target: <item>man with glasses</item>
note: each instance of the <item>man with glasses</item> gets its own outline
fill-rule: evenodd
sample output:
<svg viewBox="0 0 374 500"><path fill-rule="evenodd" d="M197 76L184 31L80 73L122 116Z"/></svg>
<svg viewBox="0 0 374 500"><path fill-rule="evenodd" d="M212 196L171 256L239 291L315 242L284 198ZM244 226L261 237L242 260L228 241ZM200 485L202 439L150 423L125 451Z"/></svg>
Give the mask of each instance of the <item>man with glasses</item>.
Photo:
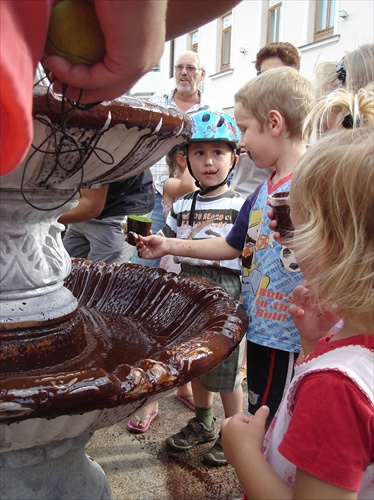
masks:
<svg viewBox="0 0 374 500"><path fill-rule="evenodd" d="M205 71L197 53L190 51L186 51L177 58L174 68L175 85L172 89L168 88L153 95L150 99L150 101L166 108L176 108L186 113L190 114L201 110L210 108L200 88L201 83L205 76ZM165 219L163 213L162 201L163 187L164 183L169 176L169 169L166 163L165 157L150 168L153 176L154 189L155 193L155 207L152 214L152 231L155 235L165 224ZM142 264L151 267L158 267L161 259L147 260L140 259L135 251L132 258L132 262Z"/></svg>

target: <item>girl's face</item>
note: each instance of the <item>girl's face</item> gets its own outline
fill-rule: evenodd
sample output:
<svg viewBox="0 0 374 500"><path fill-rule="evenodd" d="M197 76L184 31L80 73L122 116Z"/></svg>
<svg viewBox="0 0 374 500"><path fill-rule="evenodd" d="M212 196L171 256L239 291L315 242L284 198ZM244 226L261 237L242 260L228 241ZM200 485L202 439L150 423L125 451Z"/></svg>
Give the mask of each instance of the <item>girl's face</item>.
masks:
<svg viewBox="0 0 374 500"><path fill-rule="evenodd" d="M234 110L235 121L241 132L241 139L239 144L241 148L245 150L250 158L254 161L257 168L267 168L275 166L276 158L271 153L271 148L273 141L271 141L272 137L267 127L261 130L259 122L254 118L250 117L241 103L236 103Z"/></svg>
<svg viewBox="0 0 374 500"><path fill-rule="evenodd" d="M188 156L194 175L203 189L209 187L214 186L221 183L227 176L233 163L234 154L231 146L223 142L200 142L196 143L192 142L189 146L188 151Z"/></svg>

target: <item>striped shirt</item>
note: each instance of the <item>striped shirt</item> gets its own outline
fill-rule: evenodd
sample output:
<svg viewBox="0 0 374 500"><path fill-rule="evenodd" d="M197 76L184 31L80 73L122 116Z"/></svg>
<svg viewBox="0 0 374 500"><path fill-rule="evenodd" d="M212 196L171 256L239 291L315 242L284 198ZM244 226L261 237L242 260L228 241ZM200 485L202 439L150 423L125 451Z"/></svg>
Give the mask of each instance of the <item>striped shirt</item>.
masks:
<svg viewBox="0 0 374 500"><path fill-rule="evenodd" d="M245 200L237 193L231 189L217 196L204 196L198 195L196 203L193 227L189 226L189 217L193 196L192 192L179 199L173 204L165 225L160 231L163 236L171 238L191 239L196 240L200 239L224 237L228 235L236 220L240 210ZM240 263L238 258L230 260L217 261L193 258L189 257L175 257L176 262L197 266L210 266L226 268L238 273L240 273L241 268Z"/></svg>

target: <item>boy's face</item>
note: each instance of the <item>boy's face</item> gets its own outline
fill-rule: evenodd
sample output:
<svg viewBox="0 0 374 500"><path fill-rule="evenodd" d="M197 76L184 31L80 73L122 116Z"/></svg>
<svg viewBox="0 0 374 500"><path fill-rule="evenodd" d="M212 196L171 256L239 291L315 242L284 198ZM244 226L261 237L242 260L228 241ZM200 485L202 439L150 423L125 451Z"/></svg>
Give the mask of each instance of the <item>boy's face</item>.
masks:
<svg viewBox="0 0 374 500"><path fill-rule="evenodd" d="M256 119L249 116L242 104L239 102L235 104L234 113L235 121L241 132L240 147L246 151L248 155L254 162L258 168L266 168L273 167L276 160L271 153L272 142L270 142L271 136L266 125L262 131L259 123Z"/></svg>
<svg viewBox="0 0 374 500"><path fill-rule="evenodd" d="M193 142L189 145L188 152L188 156L194 175L204 189L221 183L226 178L233 163L233 149L227 143L221 142Z"/></svg>

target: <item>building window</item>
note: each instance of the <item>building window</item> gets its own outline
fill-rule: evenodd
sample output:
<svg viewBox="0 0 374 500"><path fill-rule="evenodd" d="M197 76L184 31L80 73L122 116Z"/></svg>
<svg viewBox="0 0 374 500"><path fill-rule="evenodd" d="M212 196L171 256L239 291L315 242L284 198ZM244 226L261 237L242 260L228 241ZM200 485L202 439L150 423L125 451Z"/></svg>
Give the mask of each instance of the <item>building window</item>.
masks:
<svg viewBox="0 0 374 500"><path fill-rule="evenodd" d="M195 32L190 33L190 50L194 52L198 53L198 30L194 31Z"/></svg>
<svg viewBox="0 0 374 500"><path fill-rule="evenodd" d="M232 12L222 17L222 27L221 50L221 60L220 71L224 71L230 68L230 58L231 46L232 16Z"/></svg>
<svg viewBox="0 0 374 500"><path fill-rule="evenodd" d="M282 2L279 2L279 0L269 0L268 17L267 43L276 42L280 42L280 24L282 12Z"/></svg>
<svg viewBox="0 0 374 500"><path fill-rule="evenodd" d="M315 0L315 19L314 38L314 42L328 37L334 34L334 26L335 10L336 4L335 0Z"/></svg>

